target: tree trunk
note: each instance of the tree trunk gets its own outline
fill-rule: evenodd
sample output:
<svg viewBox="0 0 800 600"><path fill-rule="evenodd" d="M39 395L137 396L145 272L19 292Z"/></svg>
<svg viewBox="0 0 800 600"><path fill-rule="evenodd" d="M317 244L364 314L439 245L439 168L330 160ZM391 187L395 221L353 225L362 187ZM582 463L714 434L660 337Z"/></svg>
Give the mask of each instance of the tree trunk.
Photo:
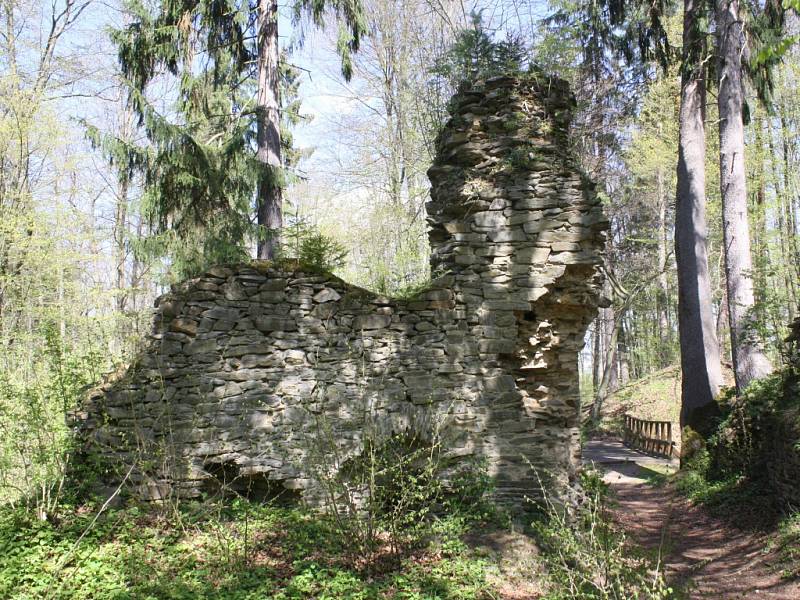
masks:
<svg viewBox="0 0 800 600"><path fill-rule="evenodd" d="M139 307L139 296L142 291L142 280L144 276L143 267L135 252L133 254L131 264L130 289L131 305L131 312L136 313ZM144 221L140 214L136 227L136 239L142 239L144 232ZM138 318L135 322L138 327ZM136 333L138 336L138 328Z"/></svg>
<svg viewBox="0 0 800 600"><path fill-rule="evenodd" d="M658 278L658 319L659 349L658 362L660 369L668 366L672 357L672 342L673 338L669 315L669 286L667 270L667 194L664 183L664 174L660 166L657 175L657 188L659 212L658 229L658 263L661 273Z"/></svg>
<svg viewBox="0 0 800 600"><path fill-rule="evenodd" d="M127 297L126 290L127 286L126 277L126 250L125 246L127 237L127 215L128 193L128 181L125 179L120 182L115 210L114 236L115 288L115 306L118 316L124 312L126 308Z"/></svg>
<svg viewBox="0 0 800 600"><path fill-rule="evenodd" d="M787 210L787 226L789 233L789 239L794 257L793 264L797 275L797 279L800 279L800 248L798 245L798 232L792 181L793 166L790 157L790 148L792 144L790 137L789 126L786 121L783 109L780 116L783 157L784 191Z"/></svg>
<svg viewBox="0 0 800 600"><path fill-rule="evenodd" d="M612 323L609 337L605 352L604 364L598 385L595 389L595 394L592 409L592 417L593 421L599 421L602 415L602 408L606 399L614 390L610 389L612 381L617 382L614 371L616 363L616 352L619 334L621 327L621 319L616 323Z"/></svg>
<svg viewBox="0 0 800 600"><path fill-rule="evenodd" d="M602 360L603 346L601 337L602 331L601 318L598 310L598 316L594 319L593 334L592 369L592 377L593 397L595 396L602 376Z"/></svg>
<svg viewBox="0 0 800 600"><path fill-rule="evenodd" d="M732 355L737 389L741 391L754 379L763 377L772 371L772 366L760 347L753 327L755 322L753 311L754 301L750 232L748 218L744 153L744 124L743 119L744 93L741 56L744 40L738 0L716 0L716 11L719 90L718 94L720 158L720 182L723 211L723 237Z"/></svg>
<svg viewBox="0 0 800 600"><path fill-rule="evenodd" d="M754 227L752 240L754 253L754 266L752 271L754 291L755 304L766 308L769 294L769 283L768 272L772 259L770 255L769 234L767 226L767 180L765 164L765 152L763 136L763 118L754 126L755 136L756 167L757 173L755 180L756 185L749 205L754 217Z"/></svg>
<svg viewBox="0 0 800 600"><path fill-rule="evenodd" d="M269 260L275 259L280 240L280 231L282 227L282 176L279 98L279 49L278 26L278 4L276 0L260 0L258 8L258 60L257 121L257 159L264 167L259 179L257 195L257 220L259 231L257 258Z"/></svg>
<svg viewBox="0 0 800 600"><path fill-rule="evenodd" d="M704 120L705 86L703 62L705 51L704 37L699 24L702 6L699 0L684 0L683 51L683 67L679 124L679 156L677 170L676 218L676 257L678 276L679 306L678 310L682 376L681 426L689 426L701 433L708 433L708 416L716 412L716 399L722 381L717 337L715 332L708 267L705 186L705 137Z"/></svg>
<svg viewBox="0 0 800 600"><path fill-rule="evenodd" d="M615 335L615 331L618 327L617 321L621 319L621 315L617 315L613 305L599 310L603 313L604 339L607 343L606 349L606 360L610 360L610 363L604 362L603 379L607 379L606 384L606 390L607 394L614 393L619 388L618 367L618 335ZM611 348L612 343L614 347Z"/></svg>
<svg viewBox="0 0 800 600"><path fill-rule="evenodd" d="M778 160L773 135L773 124L768 121L767 130L768 147L772 172L773 184L776 196L776 216L779 235L779 244L781 259L781 271L788 297L787 314L793 314L797 306L797 297L795 268L791 266L793 262L790 252L792 233L788 227L788 206L791 201L788 196L788 190L786 184L786 177L780 178L778 171ZM783 169L788 163L788 156L783 152ZM779 136L783 139L782 130L778 130ZM783 118L779 124L783 128ZM781 189L782 180L784 185Z"/></svg>
<svg viewBox="0 0 800 600"><path fill-rule="evenodd" d="M621 328L619 336L619 344L617 356L617 363L619 368L617 386L618 388L627 385L631 379L631 372L629 359L628 336L628 327L626 327L624 318L620 317L621 324Z"/></svg>

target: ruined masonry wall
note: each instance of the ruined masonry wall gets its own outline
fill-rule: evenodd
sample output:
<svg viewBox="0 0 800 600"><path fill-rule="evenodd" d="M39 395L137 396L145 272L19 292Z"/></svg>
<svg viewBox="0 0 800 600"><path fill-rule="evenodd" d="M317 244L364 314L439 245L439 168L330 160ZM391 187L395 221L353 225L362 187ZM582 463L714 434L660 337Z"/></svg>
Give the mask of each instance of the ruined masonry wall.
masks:
<svg viewBox="0 0 800 600"><path fill-rule="evenodd" d="M496 482L498 501L518 505L540 491L533 465L550 485L565 486L574 478L579 464L579 403L577 355L597 304L604 233L607 223L590 186L581 176L568 153L567 132L572 99L564 82L538 74L519 79L505 76L466 87L453 99L452 117L438 139L438 158L429 172L433 193L428 208L434 282L412 299L394 300L356 288L333 276L259 263L214 268L158 299L153 332L144 351L126 373L93 391L77 418L84 447L123 474L134 464L130 477L144 496L198 496L222 475L274 490L287 489L313 500L319 490L311 466L322 452L342 458L359 456L368 437L379 443L396 433L411 433L424 439L440 428L449 457L484 459Z"/></svg>

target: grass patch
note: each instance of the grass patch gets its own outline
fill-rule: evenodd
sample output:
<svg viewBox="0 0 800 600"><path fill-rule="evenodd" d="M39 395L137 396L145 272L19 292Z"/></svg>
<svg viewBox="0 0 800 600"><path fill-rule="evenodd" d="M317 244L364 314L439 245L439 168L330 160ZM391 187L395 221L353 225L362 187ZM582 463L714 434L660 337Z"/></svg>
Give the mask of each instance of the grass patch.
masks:
<svg viewBox="0 0 800 600"><path fill-rule="evenodd" d="M680 419L681 393L681 374L680 367L675 365L654 372L640 379L628 383L609 396L602 407L601 422L597 426L602 432L620 436L623 429L623 416L627 413L646 420L669 421L673 423L673 435L679 451L681 442ZM733 384L733 375L731 369L723 368L723 377L727 386Z"/></svg>
<svg viewBox="0 0 800 600"><path fill-rule="evenodd" d="M661 370L623 386L609 397L603 410L604 416L610 419L619 418L627 412L632 412L639 418L649 420L658 420L678 422L680 413L681 376L679 366L673 366Z"/></svg>

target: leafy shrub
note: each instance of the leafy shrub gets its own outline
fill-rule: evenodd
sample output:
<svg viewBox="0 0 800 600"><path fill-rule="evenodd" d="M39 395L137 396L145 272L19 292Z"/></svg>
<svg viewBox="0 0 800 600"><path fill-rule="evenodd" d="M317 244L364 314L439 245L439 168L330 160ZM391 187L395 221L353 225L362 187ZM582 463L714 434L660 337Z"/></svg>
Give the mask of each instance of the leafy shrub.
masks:
<svg viewBox="0 0 800 600"><path fill-rule="evenodd" d="M439 448L437 444L430 444L410 433L401 433L392 436L380 445L368 439L363 453L343 469L340 476L354 483L364 491L364 509L371 514L378 526L388 532L392 551L399 554L403 548L417 544L424 534L427 522L434 507L440 500L443 490L439 474Z"/></svg>
<svg viewBox="0 0 800 600"><path fill-rule="evenodd" d="M557 599L664 599L676 597L673 590L666 585L659 563L642 554L638 554L627 544L624 534L616 529L605 512L606 487L598 475L590 470L582 473L582 486L587 498L574 515L545 495L545 511L541 518L533 523L534 532L543 551L542 555L551 580L552 590L546 598Z"/></svg>
<svg viewBox="0 0 800 600"><path fill-rule="evenodd" d="M321 504L343 538L350 540L351 560L368 565L376 554L387 551L396 560L421 546L433 536L438 516L444 514L471 519L493 517L497 513L488 508L484 500L491 488L491 482L482 464L454 466L445 458L440 426L434 426L431 435L424 438L409 431L392 434L386 439L376 434L377 428L366 425L363 446L357 456L341 455L330 423L318 416L318 428L309 444L311 451L311 469L322 490Z"/></svg>
<svg viewBox="0 0 800 600"><path fill-rule="evenodd" d="M27 377L18 373L15 377L0 371L0 503L7 501L21 503L29 509L35 509L39 517L43 519L54 513L63 495L71 448L71 439L66 423L67 414L75 408L84 389L99 379L103 362L100 353L90 346L82 352L71 350L64 342L55 326L45 323L40 331L43 341L41 355L31 358L31 372Z"/></svg>
<svg viewBox="0 0 800 600"><path fill-rule="evenodd" d="M505 512L491 499L495 489L494 480L489 474L485 459L477 459L462 464L450 474L449 478L444 483L443 505L444 511L448 514L463 518L471 522L477 521L490 522L506 529L509 525L510 515Z"/></svg>

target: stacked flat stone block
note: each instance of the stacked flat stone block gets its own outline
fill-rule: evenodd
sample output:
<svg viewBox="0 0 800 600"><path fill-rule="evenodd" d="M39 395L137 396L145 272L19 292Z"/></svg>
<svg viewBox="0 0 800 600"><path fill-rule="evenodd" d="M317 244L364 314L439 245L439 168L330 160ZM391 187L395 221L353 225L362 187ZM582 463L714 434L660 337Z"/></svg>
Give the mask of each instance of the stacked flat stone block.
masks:
<svg viewBox="0 0 800 600"><path fill-rule="evenodd" d="M139 495L197 497L224 476L318 501L321 490L314 473L321 451L342 460L359 456L367 441L378 445L398 433L425 439L440 436L450 459L482 459L495 480L497 501L516 507L541 494L542 481L560 495L575 478L579 464L579 421L578 356L588 324L596 312L606 220L590 185L581 175L569 153L568 124L573 101L565 82L536 73L521 77L500 77L466 86L452 100L452 116L437 141L438 157L429 172L432 188L429 206L432 284L409 300L390 299L353 286L331 275L297 267L264 263L218 267L178 286L157 301L153 332L134 365L92 392L75 420L84 448L133 482Z"/></svg>

